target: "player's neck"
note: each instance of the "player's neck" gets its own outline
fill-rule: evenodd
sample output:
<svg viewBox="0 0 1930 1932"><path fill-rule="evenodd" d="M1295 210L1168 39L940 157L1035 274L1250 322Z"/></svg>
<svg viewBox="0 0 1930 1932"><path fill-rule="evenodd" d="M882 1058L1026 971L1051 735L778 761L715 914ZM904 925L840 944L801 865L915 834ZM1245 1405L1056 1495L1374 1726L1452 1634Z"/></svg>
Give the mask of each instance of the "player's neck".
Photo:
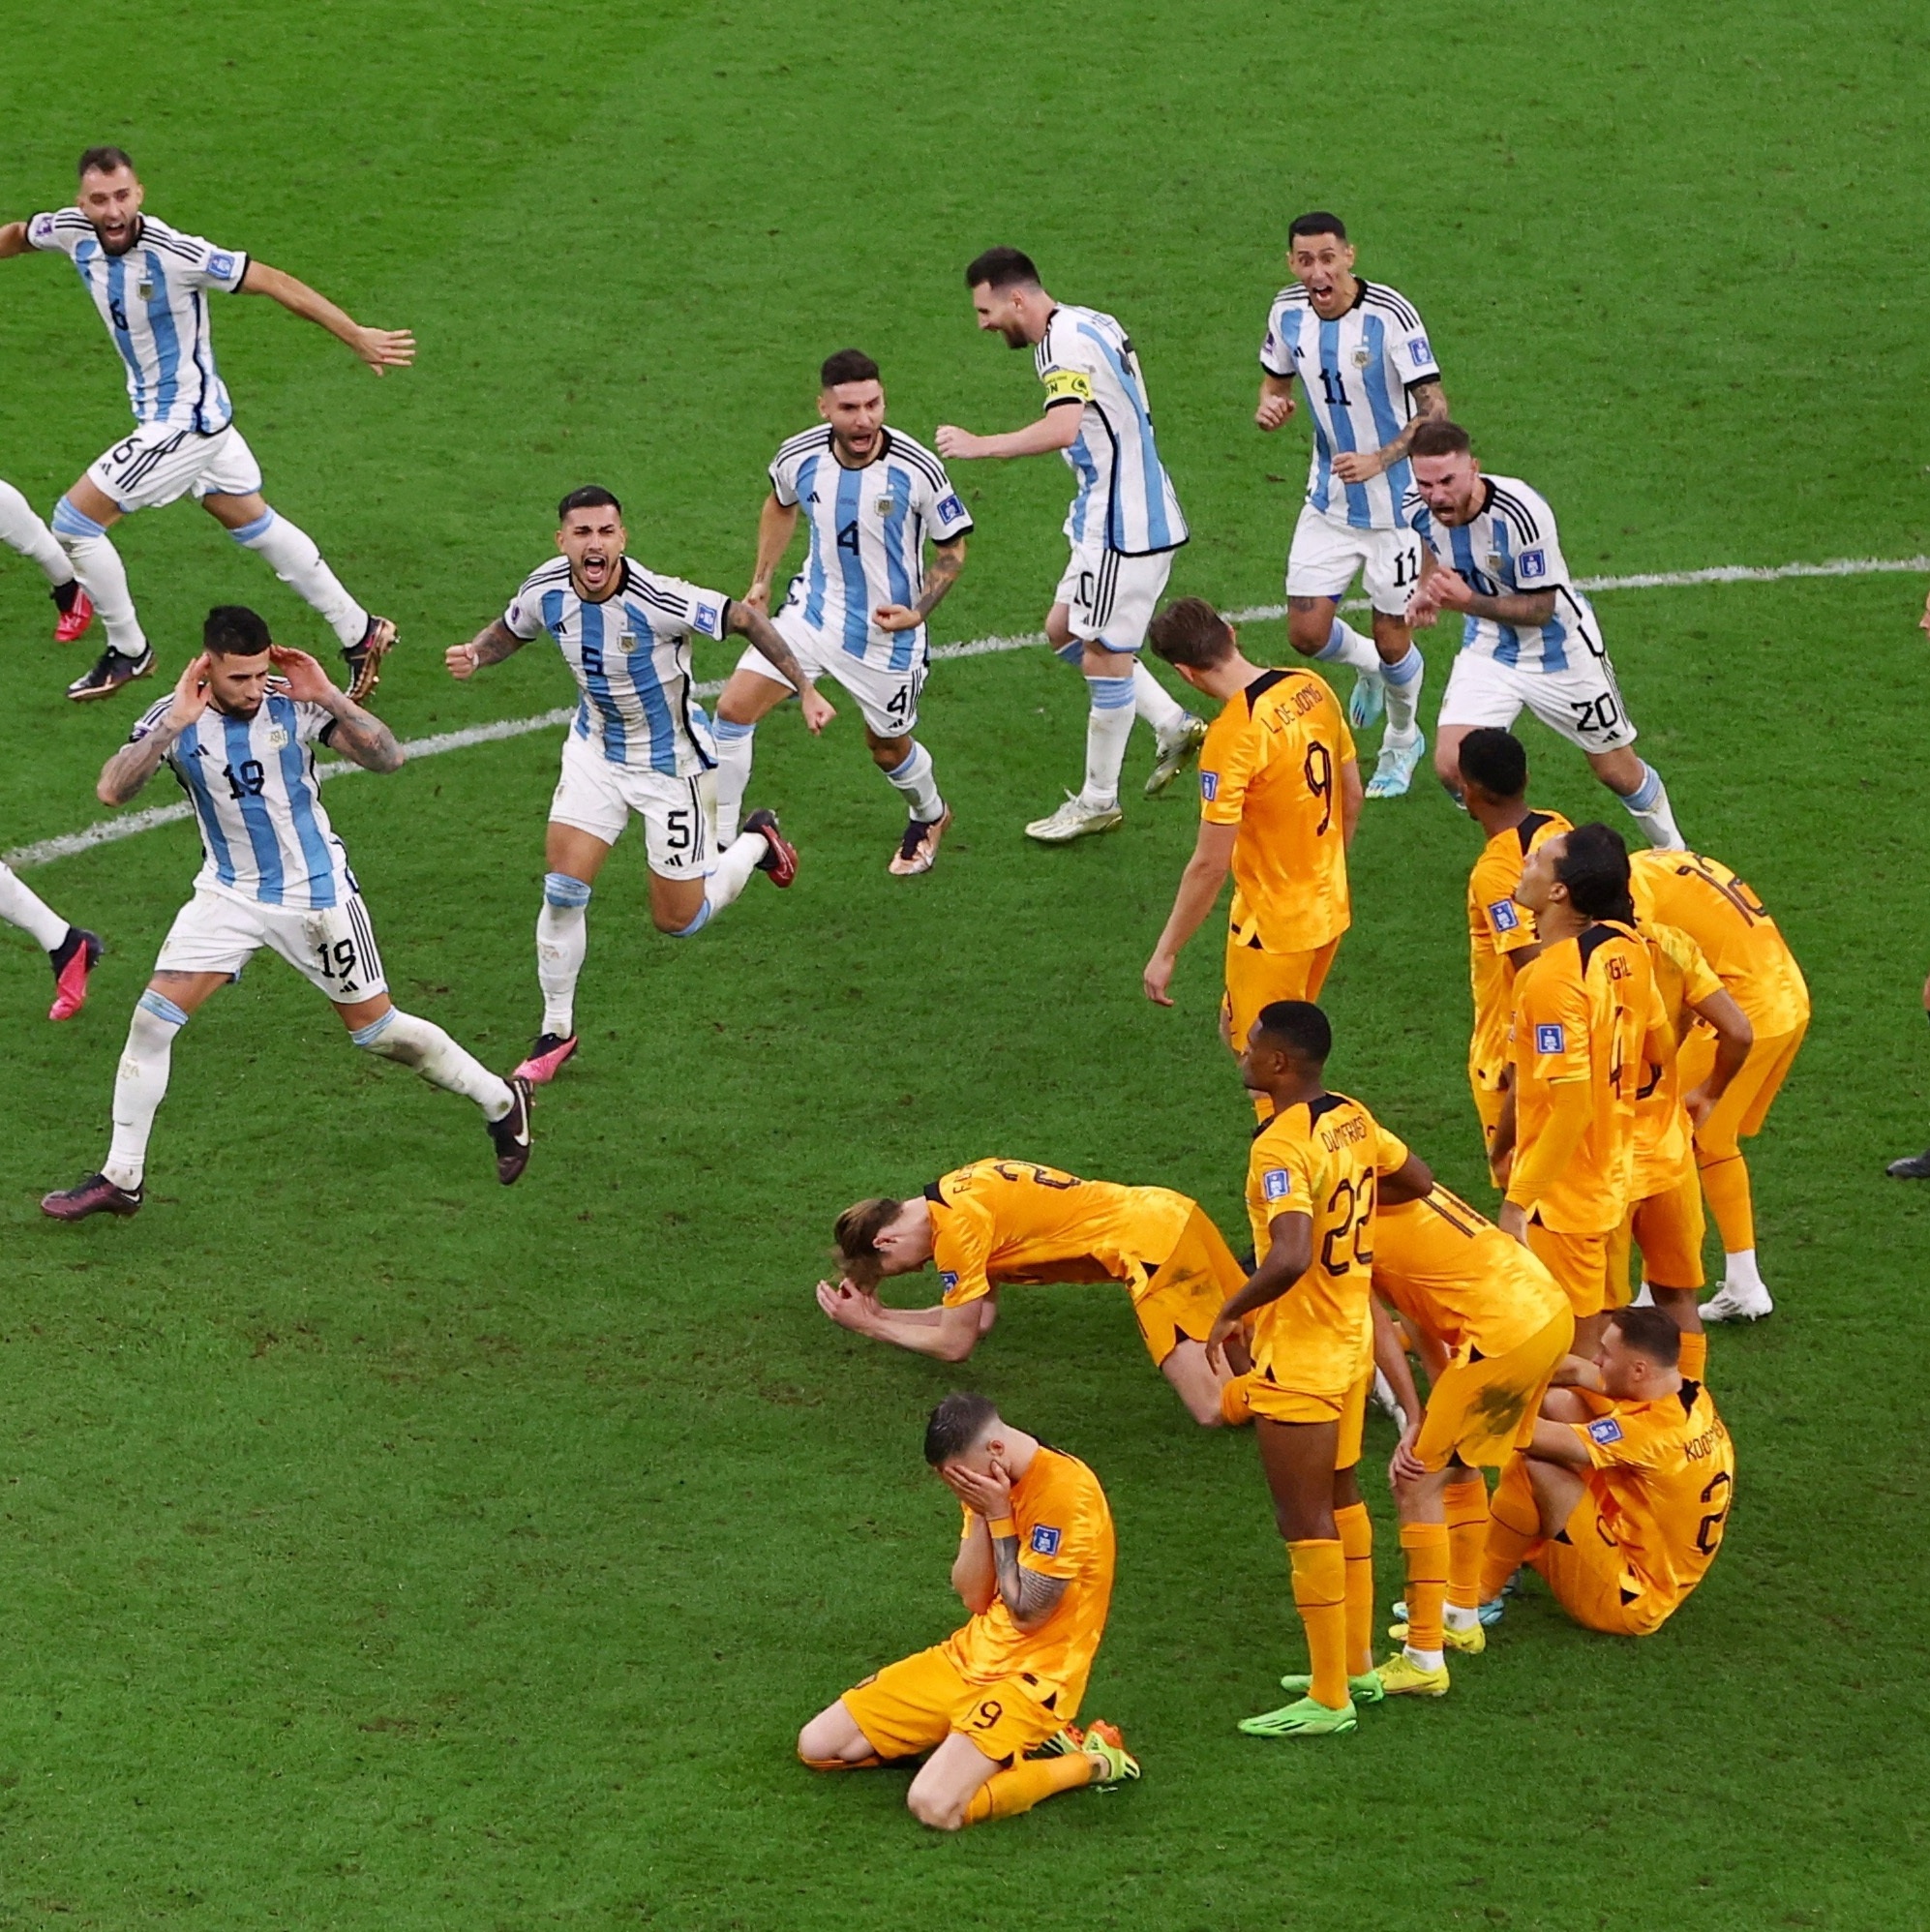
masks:
<svg viewBox="0 0 1930 1932"><path fill-rule="evenodd" d="M831 447L834 460L842 469L860 470L875 464L885 453L886 443L885 432L880 429L869 454L860 458L855 455L834 433L831 438Z"/></svg>
<svg viewBox="0 0 1930 1932"><path fill-rule="evenodd" d="M1272 1102L1277 1116L1296 1105L1309 1104L1322 1098L1326 1091L1322 1077L1315 1075L1297 1080L1283 1081L1276 1087L1260 1089Z"/></svg>
<svg viewBox="0 0 1930 1932"><path fill-rule="evenodd" d="M573 565L570 572L571 589L581 602L599 605L617 595L622 587L625 573L622 559L618 558L600 592L593 592L586 587Z"/></svg>
<svg viewBox="0 0 1930 1932"><path fill-rule="evenodd" d="M1314 304L1316 314L1329 320L1337 319L1354 307L1359 299L1361 286L1358 278L1350 274L1337 282L1334 291L1337 304L1329 315Z"/></svg>
<svg viewBox="0 0 1930 1932"><path fill-rule="evenodd" d="M1236 649L1228 658L1200 672L1198 687L1207 694L1224 703L1239 695L1265 673L1264 668L1254 664Z"/></svg>
<svg viewBox="0 0 1930 1932"><path fill-rule="evenodd" d="M1549 906L1535 915L1544 949L1570 939L1578 938L1594 921L1588 916L1580 913L1566 900L1551 901Z"/></svg>
<svg viewBox="0 0 1930 1932"><path fill-rule="evenodd" d="M1007 1453L1003 1460L1005 1466L1014 1481L1022 1481L1035 1460L1041 1445L1038 1440L1023 1432L1010 1430L1007 1438Z"/></svg>
<svg viewBox="0 0 1930 1932"><path fill-rule="evenodd" d="M1469 794L1465 801L1470 815L1491 839L1519 829L1531 812L1524 796L1521 799L1506 800L1484 800Z"/></svg>

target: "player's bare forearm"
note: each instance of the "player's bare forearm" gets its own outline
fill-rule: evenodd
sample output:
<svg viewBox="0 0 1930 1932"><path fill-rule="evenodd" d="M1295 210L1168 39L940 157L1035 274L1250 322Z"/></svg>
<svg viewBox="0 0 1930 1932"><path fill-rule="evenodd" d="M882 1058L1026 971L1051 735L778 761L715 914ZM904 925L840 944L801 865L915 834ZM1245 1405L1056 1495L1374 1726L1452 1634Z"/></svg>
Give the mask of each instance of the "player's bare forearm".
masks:
<svg viewBox="0 0 1930 1932"><path fill-rule="evenodd" d="M935 547L926 575L925 586L916 607L920 622L928 618L949 592L962 572L967 553L966 539L960 537Z"/></svg>
<svg viewBox="0 0 1930 1932"><path fill-rule="evenodd" d="M1412 1374L1411 1366L1399 1330L1378 1298L1374 1297L1371 1302L1373 1324L1373 1349L1375 1365L1394 1390L1397 1403L1405 1413L1411 1425L1419 1421L1424 1409Z"/></svg>
<svg viewBox="0 0 1930 1932"><path fill-rule="evenodd" d="M858 1331L907 1349L949 1362L964 1361L971 1354L979 1334L977 1311L974 1307L947 1308L941 1305L923 1309L899 1310L877 1306Z"/></svg>
<svg viewBox="0 0 1930 1932"><path fill-rule="evenodd" d="M346 692L337 691L332 698L321 701L334 721L328 737L329 748L364 770L379 772L391 772L403 766L406 756L390 726L355 703Z"/></svg>
<svg viewBox="0 0 1930 1932"><path fill-rule="evenodd" d="M1048 408L1041 417L1016 431L986 436L974 435L950 426L940 426L936 440L939 453L948 460L1008 459L1060 453L1077 439L1083 409L1075 400Z"/></svg>
<svg viewBox="0 0 1930 1932"><path fill-rule="evenodd" d="M1556 1464L1580 1471L1586 1471L1591 1465L1587 1452L1568 1423L1538 1419L1527 1454L1535 1460Z"/></svg>
<svg viewBox="0 0 1930 1932"><path fill-rule="evenodd" d="M464 680L485 666L500 662L521 649L526 641L510 630L500 619L496 619L467 643L450 647L445 653L445 664L453 676Z"/></svg>
<svg viewBox="0 0 1930 1932"><path fill-rule="evenodd" d="M28 253L27 225L25 221L16 221L0 226L0 259Z"/></svg>
<svg viewBox="0 0 1930 1932"><path fill-rule="evenodd" d="M184 727L175 726L164 719L138 740L122 746L106 762L97 784L97 796L103 803L115 806L129 802L140 793Z"/></svg>
<svg viewBox="0 0 1930 1932"><path fill-rule="evenodd" d="M1271 1244L1267 1254L1244 1286L1222 1306L1219 1322L1239 1321L1287 1293L1305 1275L1312 1259L1312 1220L1308 1214L1292 1213L1275 1218L1270 1226Z"/></svg>
<svg viewBox="0 0 1930 1932"><path fill-rule="evenodd" d="M810 683L787 643L765 614L743 600L733 600L728 629L746 635L751 642L801 697L811 689Z"/></svg>
<svg viewBox="0 0 1930 1932"><path fill-rule="evenodd" d="M1342 823L1343 847L1350 849L1361 818L1364 804L1364 785L1356 760L1348 760L1343 764L1342 773Z"/></svg>
<svg viewBox="0 0 1930 1932"><path fill-rule="evenodd" d="M1176 957L1211 914L1229 874L1231 851L1230 840L1222 847L1217 839L1210 846L1204 834L1217 831L1232 832L1236 829L1203 826L1201 841L1184 869L1173 906L1159 942L1158 951Z"/></svg>
<svg viewBox="0 0 1930 1932"><path fill-rule="evenodd" d="M769 595L775 573L794 537L799 515L799 505L782 505L773 493L768 495L761 509L752 581L747 597L768 614Z"/></svg>
<svg viewBox="0 0 1930 1932"><path fill-rule="evenodd" d="M1011 1534L991 1534L990 1545L998 1593L1016 1625L1022 1630L1034 1629L1052 1614L1064 1592L1067 1579L1044 1576L1024 1567L1019 1561L1019 1542L1014 1525Z"/></svg>
<svg viewBox="0 0 1930 1932"><path fill-rule="evenodd" d="M989 1608L998 1589L986 1519L975 1515L969 1531L963 1536L952 1567L950 1580L954 1589L969 1612L977 1615Z"/></svg>
<svg viewBox="0 0 1930 1932"><path fill-rule="evenodd" d="M1423 423L1432 419L1447 420L1449 410L1443 389L1438 381L1427 381L1413 386L1409 391L1414 411L1396 438L1379 452L1385 466L1390 468L1407 455L1416 432Z"/></svg>
<svg viewBox="0 0 1930 1932"><path fill-rule="evenodd" d="M1474 617L1513 626L1538 627L1549 622L1553 616L1556 600L1553 592L1522 593L1490 596L1470 591L1464 601L1456 607Z"/></svg>
<svg viewBox="0 0 1930 1932"><path fill-rule="evenodd" d="M387 367L405 367L415 358L414 341L411 332L380 330L362 326L338 306L297 278L256 260L251 260L240 285L240 292L265 295L298 317L310 320L337 337L378 375Z"/></svg>
<svg viewBox="0 0 1930 1932"><path fill-rule="evenodd" d="M1293 377L1276 377L1272 372L1263 370L1259 397L1254 415L1255 424L1264 432L1270 433L1284 425L1294 412L1296 406L1293 394Z"/></svg>

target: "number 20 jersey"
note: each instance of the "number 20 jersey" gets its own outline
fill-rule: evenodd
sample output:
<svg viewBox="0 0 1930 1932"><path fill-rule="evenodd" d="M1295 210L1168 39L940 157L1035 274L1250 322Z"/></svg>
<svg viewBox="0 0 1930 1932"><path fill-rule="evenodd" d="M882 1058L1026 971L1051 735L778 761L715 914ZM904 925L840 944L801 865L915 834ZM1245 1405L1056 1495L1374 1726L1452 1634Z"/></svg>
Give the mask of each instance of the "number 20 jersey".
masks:
<svg viewBox="0 0 1930 1932"><path fill-rule="evenodd" d="M257 903L299 911L320 911L342 904L358 891L342 845L321 804L312 746L326 741L333 718L322 707L294 701L273 683L254 718L231 717L210 706L164 755L193 803L205 854L196 888L211 886ZM134 726L129 741L136 743L162 723L172 696L154 704Z"/></svg>

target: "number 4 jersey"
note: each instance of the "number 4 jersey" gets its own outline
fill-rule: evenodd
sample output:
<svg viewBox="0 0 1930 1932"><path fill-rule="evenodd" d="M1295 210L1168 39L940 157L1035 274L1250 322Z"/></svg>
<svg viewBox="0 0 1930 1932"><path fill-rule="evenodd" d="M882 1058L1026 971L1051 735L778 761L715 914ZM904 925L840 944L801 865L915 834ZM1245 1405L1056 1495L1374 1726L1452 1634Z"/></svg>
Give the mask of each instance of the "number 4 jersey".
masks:
<svg viewBox="0 0 1930 1932"><path fill-rule="evenodd" d="M342 842L333 831L321 803L312 746L328 740L334 719L322 707L295 701L274 681L253 718L228 715L210 706L164 755L193 803L205 854L196 886L214 886L258 903L300 911L331 910L357 891ZM171 696L153 705L135 725L129 740L137 743L161 724L172 701Z"/></svg>

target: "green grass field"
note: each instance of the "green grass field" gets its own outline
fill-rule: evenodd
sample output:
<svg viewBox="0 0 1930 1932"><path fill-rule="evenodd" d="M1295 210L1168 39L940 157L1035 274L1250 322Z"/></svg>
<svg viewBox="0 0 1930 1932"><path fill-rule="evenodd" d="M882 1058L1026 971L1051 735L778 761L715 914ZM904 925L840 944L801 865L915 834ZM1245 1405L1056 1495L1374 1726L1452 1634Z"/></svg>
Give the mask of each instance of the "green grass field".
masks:
<svg viewBox="0 0 1930 1932"><path fill-rule="evenodd" d="M940 666L923 726L958 817L938 871L906 887L883 873L898 813L845 718L821 747L784 715L760 735L758 793L782 806L806 864L682 948L648 929L640 847L625 842L598 888L577 1064L543 1097L528 1177L505 1193L467 1108L351 1051L308 987L268 960L182 1036L138 1221L54 1227L34 1202L99 1162L124 1020L197 860L180 825L37 870L33 885L111 946L84 1016L49 1029L44 960L1 933L0 1927L824 1927L1902 1928L1925 1917L1921 1298L1930 1202L1882 1173L1930 1137L1930 1042L1915 1006L1924 956L1921 577L1872 575L1601 595L1624 687L1691 840L1739 867L1775 910L1813 981L1814 1034L1753 1161L1773 1322L1713 1337L1711 1380L1737 1443L1741 1480L1722 1557L1688 1608L1640 1646L1579 1632L1535 1585L1444 1704L1371 1711L1351 1740L1270 1748L1232 1732L1302 1651L1251 1441L1194 1430L1150 1367L1116 1290L1018 1290L971 1368L952 1372L834 1332L810 1301L836 1208L995 1150L1195 1192L1235 1234L1249 1113L1213 1029L1215 948L1197 943L1167 1013L1136 990L1193 828L1185 799L1132 807L1123 834L1048 854L1019 831L1078 771L1083 698L1042 650ZM308 278L367 320L417 330L419 366L381 382L264 301L220 308L222 364L274 500L404 633L379 703L404 737L536 713L569 694L556 656L535 649L463 690L438 666L546 553L556 496L590 476L618 489L646 559L731 591L745 579L769 452L807 419L820 356L854 341L879 357L902 425L1016 426L1038 403L1028 364L973 332L959 267L990 241L1029 247L1056 291L1130 321L1196 537L1173 583L1238 607L1276 600L1307 434L1253 431L1254 352L1292 214L1339 207L1372 275L1415 300L1484 457L1552 498L1573 564L1605 575L1930 550L1921 284L1930 29L1896 0L1574 10L1237 5L843 10L727 0L600 14L505 3L130 6L84 29L45 0L15 0L0 103L0 219L60 204L83 144L125 141L162 216ZM1119 1520L1120 1586L1087 1706L1125 1725L1146 1780L943 1841L908 1820L900 1773L815 1782L790 1755L799 1722L868 1670L949 1630L952 1505L920 1461L922 1415L960 1378L1101 1473ZM555 732L330 788L400 998L506 1066L536 1028L531 945ZM1477 838L1430 784L1368 813L1355 851L1357 920L1331 983L1335 1073L1474 1199L1487 1200L1465 1089L1462 888ZM63 263L0 263L0 470L45 508L126 422L116 358ZM1 845L91 823L93 775L137 706L69 707L38 573L0 555ZM980 532L940 640L1035 628L1060 566L1063 468L960 466ZM320 623L185 503L116 534L167 673L212 602L245 598L317 649ZM1593 817L1607 801L1566 747L1535 734L1536 800ZM1368 1467L1386 1595L1400 1576L1374 1425Z"/></svg>

